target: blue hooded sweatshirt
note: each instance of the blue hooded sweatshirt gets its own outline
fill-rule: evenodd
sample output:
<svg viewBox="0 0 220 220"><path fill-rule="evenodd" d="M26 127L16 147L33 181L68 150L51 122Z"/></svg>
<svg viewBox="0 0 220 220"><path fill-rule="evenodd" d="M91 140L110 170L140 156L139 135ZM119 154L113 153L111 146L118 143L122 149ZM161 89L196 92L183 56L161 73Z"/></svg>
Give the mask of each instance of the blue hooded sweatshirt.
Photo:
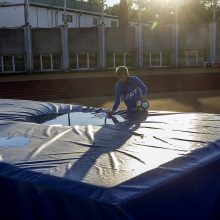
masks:
<svg viewBox="0 0 220 220"><path fill-rule="evenodd" d="M136 108L136 103L140 98L142 96L146 96L147 92L147 86L137 77L133 76L129 76L128 79L129 80L125 83L123 83L120 81L117 82L115 88L115 102L112 109L114 111L116 111L120 103L120 100L123 100L126 105L128 110L131 110Z"/></svg>

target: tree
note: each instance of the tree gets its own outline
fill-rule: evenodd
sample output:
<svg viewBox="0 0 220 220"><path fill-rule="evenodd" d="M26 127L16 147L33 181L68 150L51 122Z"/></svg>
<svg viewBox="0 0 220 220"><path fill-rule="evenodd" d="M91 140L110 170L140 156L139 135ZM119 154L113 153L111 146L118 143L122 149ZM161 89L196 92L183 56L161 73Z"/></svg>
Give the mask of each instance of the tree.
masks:
<svg viewBox="0 0 220 220"><path fill-rule="evenodd" d="M213 20L213 4L214 0L162 0L141 0L141 17L142 21L146 21L155 22L155 21L159 24L170 24L175 22L175 2L177 3L178 13L178 22L181 24L197 24L208 23ZM128 0L128 16L130 20L138 20L138 0ZM118 4L111 7L107 7L106 13L116 15L121 14L119 11L119 6ZM216 16L217 22L220 18L220 0L215 0L216 4Z"/></svg>
<svg viewBox="0 0 220 220"><path fill-rule="evenodd" d="M124 27L128 26L128 7L127 0L120 0L119 9L119 27Z"/></svg>
<svg viewBox="0 0 220 220"><path fill-rule="evenodd" d="M103 4L102 0L88 0L89 3L97 5L102 5Z"/></svg>
<svg viewBox="0 0 220 220"><path fill-rule="evenodd" d="M115 4L112 6L106 6L105 11L106 14L115 15L113 16L118 16L119 14L119 4Z"/></svg>

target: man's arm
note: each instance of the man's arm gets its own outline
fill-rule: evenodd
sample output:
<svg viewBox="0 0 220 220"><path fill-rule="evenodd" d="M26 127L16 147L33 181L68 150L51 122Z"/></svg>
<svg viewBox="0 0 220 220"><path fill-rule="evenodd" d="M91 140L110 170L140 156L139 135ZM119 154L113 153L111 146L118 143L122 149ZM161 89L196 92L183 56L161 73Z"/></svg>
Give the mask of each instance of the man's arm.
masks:
<svg viewBox="0 0 220 220"><path fill-rule="evenodd" d="M140 78L136 77L136 81L138 86L141 90L142 96L145 97L146 97L147 93L147 87L144 83Z"/></svg>
<svg viewBox="0 0 220 220"><path fill-rule="evenodd" d="M120 104L121 94L121 88L118 83L117 85L116 83L115 90L115 100L114 104L112 108L113 109L109 111L108 114L110 116L115 112Z"/></svg>

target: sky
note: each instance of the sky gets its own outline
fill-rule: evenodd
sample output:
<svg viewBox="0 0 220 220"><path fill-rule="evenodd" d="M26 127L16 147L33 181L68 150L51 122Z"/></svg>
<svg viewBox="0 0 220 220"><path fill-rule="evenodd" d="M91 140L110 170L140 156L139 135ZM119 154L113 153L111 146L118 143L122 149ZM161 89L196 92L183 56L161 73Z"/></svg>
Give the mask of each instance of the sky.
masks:
<svg viewBox="0 0 220 220"><path fill-rule="evenodd" d="M106 0L106 4L109 6L111 6L115 4L120 2L120 0Z"/></svg>

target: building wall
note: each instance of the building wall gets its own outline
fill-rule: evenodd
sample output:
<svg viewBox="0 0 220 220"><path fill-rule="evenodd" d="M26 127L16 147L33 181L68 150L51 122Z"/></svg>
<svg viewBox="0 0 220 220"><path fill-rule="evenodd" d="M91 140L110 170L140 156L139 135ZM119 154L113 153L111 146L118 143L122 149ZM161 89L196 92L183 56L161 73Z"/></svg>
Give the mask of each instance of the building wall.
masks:
<svg viewBox="0 0 220 220"><path fill-rule="evenodd" d="M118 28L106 28L106 50L109 51L128 50L135 50L135 31L134 27L130 27L122 29Z"/></svg>
<svg viewBox="0 0 220 220"><path fill-rule="evenodd" d="M183 48L192 48L190 49L202 48L207 49L209 46L209 28L208 24L203 24L205 25L198 25L195 29L195 25L190 26L188 25L181 25L179 31L180 29L179 33L180 47Z"/></svg>
<svg viewBox="0 0 220 220"><path fill-rule="evenodd" d="M63 24L64 22L62 18L64 13L65 12L61 9L49 8L30 5L29 10L29 22L32 27L47 28L51 28L59 26ZM24 25L25 22L24 17L24 5L18 5L14 6L0 7L0 27L18 27ZM101 15L97 14L93 14L78 12L67 10L67 15L72 17L72 21L67 23L70 28L75 27L92 27L101 24L102 20L101 19ZM104 22L107 28L112 26L111 22L114 21L118 23L118 18L112 18L108 16L104 18ZM97 19L97 24L93 24L93 19Z"/></svg>
<svg viewBox="0 0 220 220"><path fill-rule="evenodd" d="M0 0L0 3L4 3L5 2L13 4L18 3L24 3L24 0Z"/></svg>
<svg viewBox="0 0 220 220"><path fill-rule="evenodd" d="M97 52L98 50L98 30L95 26L94 28L70 28L69 31L69 49L70 53L77 52Z"/></svg>
<svg viewBox="0 0 220 220"><path fill-rule="evenodd" d="M32 32L32 45L33 53L39 54L42 53L60 53L61 51L61 37L60 28L50 29L45 29L41 28L39 29L33 29Z"/></svg>
<svg viewBox="0 0 220 220"><path fill-rule="evenodd" d="M175 32L173 27L169 26L160 27L155 30L144 28L142 34L143 48L141 44L137 44L138 40L138 30L136 27L120 28L107 28L102 32L102 27L78 28L68 28L68 42L66 46L68 50L64 51L66 41L60 42L65 33L65 26L56 28L32 28L31 34L32 38L30 41L33 51L35 67L39 71L45 70L46 71L59 70L63 68L64 60L62 53L67 57L69 56L70 69L81 69L98 68L102 67L101 58L105 58L104 68L113 68L119 65L126 65L129 67L136 67L138 60L143 58L143 67L161 67L174 65L177 59L177 66L203 66L205 62L212 62L209 56L212 46L209 37L212 34L208 24L199 26L179 27L180 41L176 51L175 37ZM8 72L8 69L12 72L18 70L25 70L16 67L18 58L13 55L20 54L25 58L24 41L24 30L29 27L23 28L0 29L0 72ZM217 60L220 60L220 54L219 41L220 37L219 24L217 24L217 46L216 48ZM15 58L15 66L9 56L5 58L7 54ZM143 50L143 57L140 57L138 53L140 49ZM6 68L9 61L10 61L10 68ZM103 35L105 40L101 41ZM26 64L21 60L23 66ZM102 54L102 48L105 48ZM1 70L1 62L3 67ZM102 46L101 42L105 43Z"/></svg>
<svg viewBox="0 0 220 220"><path fill-rule="evenodd" d="M143 48L145 49L152 50L150 49L156 50L161 49L159 50L166 49L170 49L172 46L171 42L172 38L172 30L171 26L167 25L165 26L161 26L154 28L156 29L152 29L149 27L143 27L142 37L143 41Z"/></svg>
<svg viewBox="0 0 220 220"><path fill-rule="evenodd" d="M59 26L63 24L64 22L62 18L64 13L64 11L60 9L52 9L39 7L35 6L31 6L30 9L30 18L29 16L30 24L34 27L39 27L50 28ZM101 16L99 15L93 14L95 15L78 12L78 13L71 11L67 10L67 15L72 17L72 21L71 22L69 21L67 22L69 27L71 28L80 27L91 27L96 26L96 24L93 24L93 19L97 19L97 26L98 25L101 24ZM111 21L116 21L118 24L117 20L119 19L113 18L105 17L104 21L106 26L109 27L111 26Z"/></svg>
<svg viewBox="0 0 220 220"><path fill-rule="evenodd" d="M2 7L0 7L0 27L19 27L23 25L24 25L25 21L24 20L24 6L22 5L18 6Z"/></svg>
<svg viewBox="0 0 220 220"><path fill-rule="evenodd" d="M24 33L23 29L0 29L0 55L13 54L23 54L24 52Z"/></svg>

